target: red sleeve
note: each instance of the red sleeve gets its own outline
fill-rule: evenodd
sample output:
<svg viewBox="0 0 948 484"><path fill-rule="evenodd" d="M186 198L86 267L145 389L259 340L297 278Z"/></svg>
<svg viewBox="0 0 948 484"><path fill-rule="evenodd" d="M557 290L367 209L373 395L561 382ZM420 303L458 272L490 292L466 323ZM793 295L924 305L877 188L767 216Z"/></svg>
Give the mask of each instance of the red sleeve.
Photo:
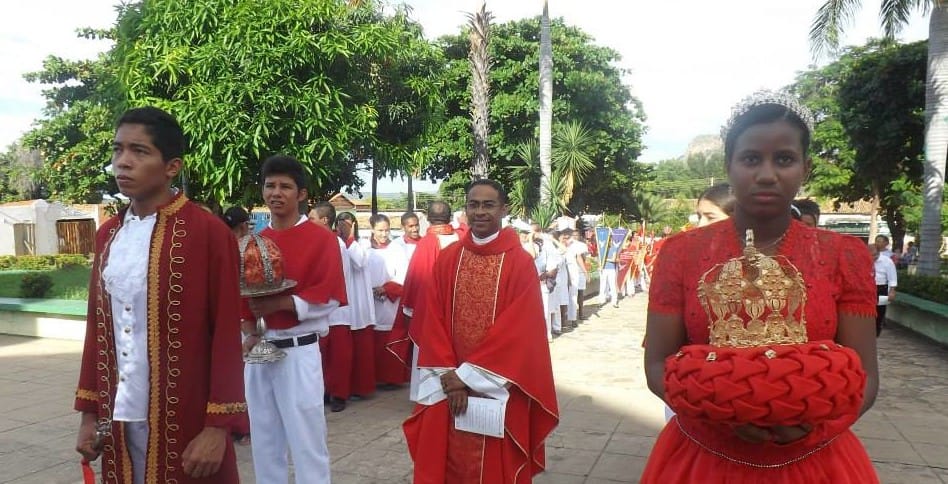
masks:
<svg viewBox="0 0 948 484"><path fill-rule="evenodd" d="M849 236L840 236L837 246L839 260L837 274L839 279L837 283L841 291L837 303L837 309L839 313L861 316L875 317L877 297L874 276L874 266L867 246L857 238Z"/></svg>
<svg viewBox="0 0 948 484"><path fill-rule="evenodd" d="M226 227L214 221L209 221L208 250L208 271L218 276L210 279L207 290L210 328L212 332L211 345L211 373L205 426L235 428L244 420L246 411L240 342L240 307L233 302L240 300L239 287L239 251L234 237Z"/></svg>
<svg viewBox="0 0 948 484"><path fill-rule="evenodd" d="M390 301L394 302L398 300L402 295L403 291L403 286L394 281L387 281L382 286L386 296Z"/></svg>
<svg viewBox="0 0 948 484"><path fill-rule="evenodd" d="M98 278L102 261L102 252L111 232L117 225L117 218L114 217L108 221L97 231L95 253L89 283L89 292L86 319L86 331L79 378L74 405L74 409L81 412L98 412L98 408L97 357L98 353L97 334L97 302L100 295L98 289Z"/></svg>
<svg viewBox="0 0 948 484"><path fill-rule="evenodd" d="M684 248L687 239L684 235L673 238L663 245L661 252L656 256L653 274L649 289L649 302L648 311L651 312L672 315L682 315L685 302L683 286L683 272L681 252Z"/></svg>

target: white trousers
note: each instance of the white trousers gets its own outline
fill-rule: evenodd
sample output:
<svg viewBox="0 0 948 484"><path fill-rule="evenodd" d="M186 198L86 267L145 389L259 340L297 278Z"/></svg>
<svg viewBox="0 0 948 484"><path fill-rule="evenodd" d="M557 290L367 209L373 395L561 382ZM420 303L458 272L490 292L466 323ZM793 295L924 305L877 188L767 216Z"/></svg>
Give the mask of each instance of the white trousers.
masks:
<svg viewBox="0 0 948 484"><path fill-rule="evenodd" d="M545 321L548 335L548 339L552 338L552 332L559 332L562 330L562 326L559 315L560 313L559 305L551 305L551 294L546 285L545 281L540 281L541 295L545 316Z"/></svg>
<svg viewBox="0 0 948 484"><path fill-rule="evenodd" d="M420 378L420 372L418 366L418 347L413 345L412 352L412 358L410 376L409 397L410 401L417 402L418 400L418 393Z"/></svg>
<svg viewBox="0 0 948 484"><path fill-rule="evenodd" d="M571 285L569 289L569 294L567 314L567 319L571 321L577 320L578 304L578 294L579 288L575 285Z"/></svg>
<svg viewBox="0 0 948 484"><path fill-rule="evenodd" d="M289 471L288 452L292 455L296 484L327 484L331 482L329 453L327 443L327 427L324 412L324 387L320 353L318 343L304 346L283 349L288 355L282 360L274 363L246 364L244 372L246 397L250 420L252 453L256 482L270 484L283 484L288 482Z"/></svg>
<svg viewBox="0 0 948 484"><path fill-rule="evenodd" d="M604 305L606 302L611 300L611 302L614 306L618 304L617 274L615 268L603 268L600 274L599 303Z"/></svg>
<svg viewBox="0 0 948 484"><path fill-rule="evenodd" d="M123 422L126 435L126 443L129 456L132 463L133 479L134 484L145 484L145 462L148 438L149 433L148 422L144 421L131 421L129 422Z"/></svg>

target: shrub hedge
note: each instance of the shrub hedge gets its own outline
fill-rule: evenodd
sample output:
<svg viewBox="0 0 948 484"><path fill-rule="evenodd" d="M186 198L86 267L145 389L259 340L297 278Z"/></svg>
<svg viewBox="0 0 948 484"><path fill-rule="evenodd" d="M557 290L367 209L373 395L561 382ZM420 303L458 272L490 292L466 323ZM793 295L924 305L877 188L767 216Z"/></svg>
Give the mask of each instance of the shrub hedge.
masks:
<svg viewBox="0 0 948 484"><path fill-rule="evenodd" d="M84 255L76 254L57 254L59 255L21 256L0 256L0 271L7 270L24 270L29 271L59 269L73 267L91 267L91 262L90 258Z"/></svg>
<svg viewBox="0 0 948 484"><path fill-rule="evenodd" d="M904 271L899 271L897 292L902 292L935 302L943 304L948 304L948 278L942 276L910 275Z"/></svg>
<svg viewBox="0 0 948 484"><path fill-rule="evenodd" d="M25 298L44 298L52 287L54 283L52 279L49 275L42 273L29 273L22 276L20 287L20 297Z"/></svg>

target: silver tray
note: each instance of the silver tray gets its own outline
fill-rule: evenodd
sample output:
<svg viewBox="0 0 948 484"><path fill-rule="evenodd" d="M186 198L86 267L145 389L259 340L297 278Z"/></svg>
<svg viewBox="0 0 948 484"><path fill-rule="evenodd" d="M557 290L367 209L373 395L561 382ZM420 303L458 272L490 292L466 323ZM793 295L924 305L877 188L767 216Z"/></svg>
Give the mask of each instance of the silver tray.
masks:
<svg viewBox="0 0 948 484"><path fill-rule="evenodd" d="M241 297L261 297L273 295L280 293L288 289L295 287L297 284L296 280L284 279L279 286L271 286L265 287L261 286L253 287L245 287L241 286L240 291Z"/></svg>

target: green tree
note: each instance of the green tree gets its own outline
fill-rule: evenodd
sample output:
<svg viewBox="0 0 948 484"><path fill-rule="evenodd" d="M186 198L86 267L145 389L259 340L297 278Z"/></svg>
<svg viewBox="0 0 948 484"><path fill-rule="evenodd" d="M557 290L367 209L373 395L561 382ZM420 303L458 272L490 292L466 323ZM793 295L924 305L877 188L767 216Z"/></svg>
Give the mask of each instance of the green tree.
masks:
<svg viewBox="0 0 948 484"><path fill-rule="evenodd" d="M372 67L370 97L378 112L378 122L373 136L364 140L360 148L354 151L354 156L373 167L372 192L373 213L377 211L377 189L376 180L380 177L406 176L408 180L408 200L410 205L414 201L412 181L432 159L432 151L428 146L434 130L443 117L442 93L443 89L442 71L444 62L440 49L424 39L421 26L409 19L405 8L401 7L390 17L377 16L377 22L391 24L391 28L399 32L401 48L381 64Z"/></svg>
<svg viewBox="0 0 948 484"><path fill-rule="evenodd" d="M906 229L904 208L913 201L912 193L918 193L922 174L922 154L924 126L923 109L926 51L925 42L902 45L887 41L873 41L865 46L847 49L837 61L819 70L802 73L792 88L814 111L819 121L814 131L813 142L815 164L809 187L815 194L835 198L840 203L869 200L878 206L885 216L896 248L900 248Z"/></svg>
<svg viewBox="0 0 948 484"><path fill-rule="evenodd" d="M569 206L573 212L629 209L632 205L631 194L643 179L644 165L634 162L642 150L641 138L645 118L638 100L633 97L622 79L623 71L614 66L621 59L615 50L594 44L590 36L578 28L566 25L561 18L550 22L554 62L557 68L553 75L553 116L562 124L572 121L583 123L591 138L589 156L595 166L575 192ZM509 167L522 163L517 155L518 145L538 138L538 98L540 17L492 25L490 50L493 61L490 77L492 93L490 108L491 177L513 187ZM466 33L444 37L439 40L447 60L447 86L445 92L446 121L440 125L436 143L437 159L425 172L434 179L443 179L458 171L467 169L474 154L470 133L468 50Z"/></svg>
<svg viewBox="0 0 948 484"><path fill-rule="evenodd" d="M569 205L575 189L595 167L589 156L592 139L589 133L581 123L575 122L553 125L551 171L548 177L543 175L541 152L536 141L529 141L518 146L517 156L520 164L507 167L511 185L510 194L512 214L521 217L529 217L537 207L543 207L545 212L551 212L555 215L569 212ZM548 199L543 199L543 192L548 193Z"/></svg>
<svg viewBox="0 0 948 484"><path fill-rule="evenodd" d="M653 166L649 174L650 180L645 186L645 190L667 199L697 199L701 193L711 185L727 180L723 150L716 150L710 152L694 153L684 157L660 161Z"/></svg>
<svg viewBox="0 0 948 484"><path fill-rule="evenodd" d="M928 68L925 80L925 124L923 182L923 208L919 239L930 243L920 243L919 270L920 274L937 275L940 269L939 252L943 230L941 212L944 198L945 168L948 155L948 2L941 0L888 0L881 3L880 15L886 36L892 39L907 23L911 12L918 9L930 13L927 59ZM810 37L815 53L820 54L824 49L838 47L840 33L861 6L861 0L828 0L819 10L811 28Z"/></svg>
<svg viewBox="0 0 948 484"><path fill-rule="evenodd" d="M367 1L352 5L332 0L275 0L267 2L264 16L255 2L153 0L131 6L119 20L116 54L120 77L129 105L148 104L159 106L175 114L192 140L186 170L189 188L219 200L238 201L245 205L260 198L256 183L261 160L272 153L290 154L304 163L312 178L311 194L320 199L345 187L358 187L359 149L373 144L380 119L373 88L376 75L403 47L402 23L380 21L378 3Z"/></svg>
<svg viewBox="0 0 948 484"><path fill-rule="evenodd" d="M0 154L0 202L37 199L46 196L41 174L42 168L42 159L38 151L26 148L19 141L8 146L7 151Z"/></svg>
<svg viewBox="0 0 948 484"><path fill-rule="evenodd" d="M95 59L74 61L52 56L45 58L42 70L23 75L27 80L49 86L43 91L46 101L42 118L36 121L33 129L24 136L23 143L26 148L38 151L45 164L40 178L50 197L68 202L100 202L104 193L117 193L117 187L105 168L109 163L115 119L120 111L122 102L116 79L112 51L98 55ZM115 38L115 31L85 29L79 32L80 38Z"/></svg>

